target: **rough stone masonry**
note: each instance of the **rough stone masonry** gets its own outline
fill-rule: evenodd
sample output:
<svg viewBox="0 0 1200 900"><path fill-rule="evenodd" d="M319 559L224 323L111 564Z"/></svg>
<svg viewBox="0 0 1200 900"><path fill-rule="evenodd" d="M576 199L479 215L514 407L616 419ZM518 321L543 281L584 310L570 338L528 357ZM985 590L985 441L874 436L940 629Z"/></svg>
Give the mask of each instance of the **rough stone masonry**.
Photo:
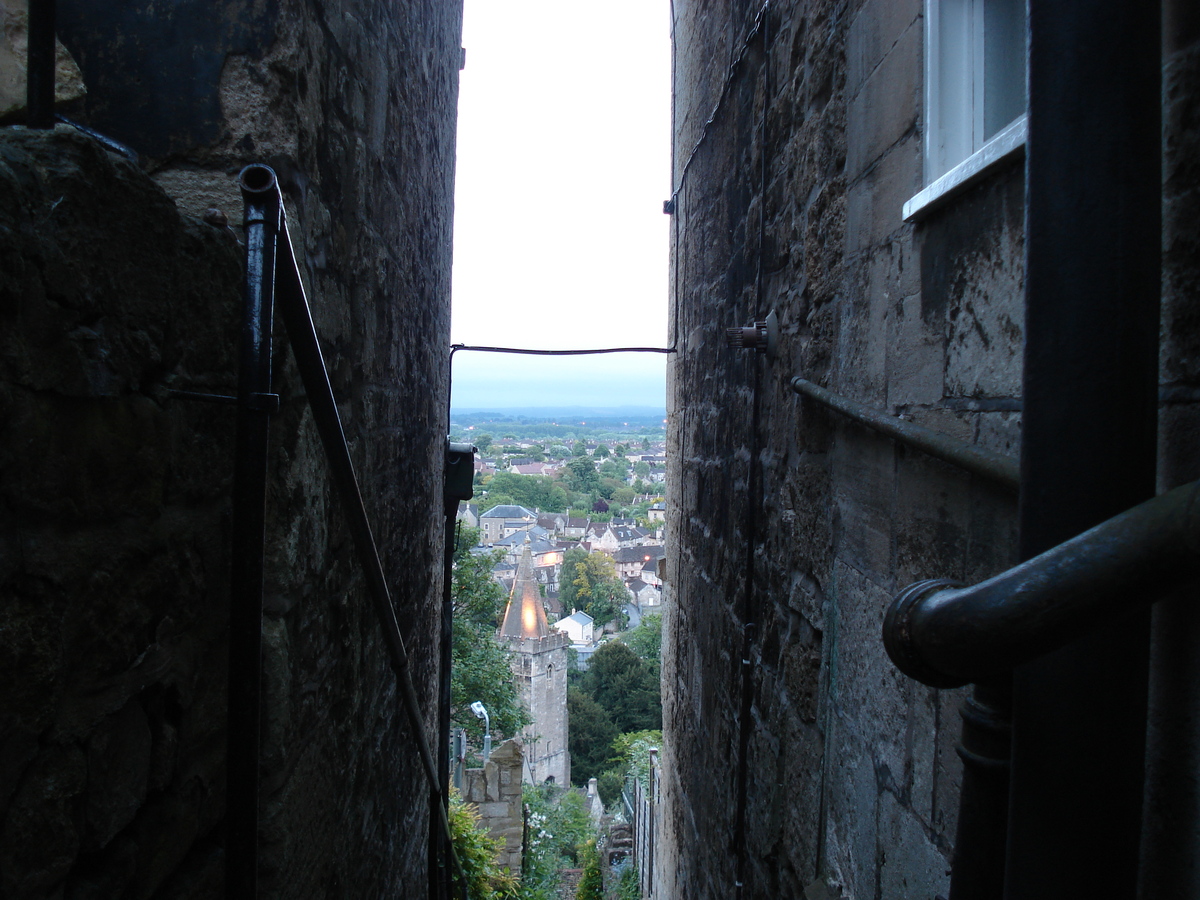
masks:
<svg viewBox="0 0 1200 900"><path fill-rule="evenodd" d="M930 689L901 676L886 657L879 635L883 614L894 592L923 577L978 582L1015 561L1016 495L853 424L788 389L797 374L863 404L1012 458L1019 453L1023 335L1023 169L1018 155L916 222L903 220L903 205L922 189L924 5L920 0L675 0L673 7L674 77L671 335L678 352L669 368L670 588L664 632L664 823L655 864L655 897L691 900L742 897L932 898L947 893L961 766L955 752L962 692ZM1160 480L1164 487L1197 477L1196 307L1198 18L1182 4L1168 3L1164 88L1165 211ZM1151 719L1148 864L1155 896L1195 896L1197 697L1195 600L1159 606ZM774 361L725 346L725 328L749 325L775 309L780 321L779 355Z"/></svg>
<svg viewBox="0 0 1200 900"><path fill-rule="evenodd" d="M0 129L0 679L0 890L4 897L212 897L221 893L228 525L234 418L229 407L171 399L170 389L229 394L234 386L241 270L236 173L246 162L267 162L279 172L301 270L422 699L435 722L435 619L440 588L441 489L445 416L455 104L459 63L460 3L293 0L123 3L61 0L58 35L79 65L88 94L66 112L138 151L139 167L66 126L39 135L14 126ZM286 340L278 334L275 364L282 408L272 425L268 514L262 786L262 897L425 897L428 794ZM234 230L199 219L209 206L224 210Z"/></svg>

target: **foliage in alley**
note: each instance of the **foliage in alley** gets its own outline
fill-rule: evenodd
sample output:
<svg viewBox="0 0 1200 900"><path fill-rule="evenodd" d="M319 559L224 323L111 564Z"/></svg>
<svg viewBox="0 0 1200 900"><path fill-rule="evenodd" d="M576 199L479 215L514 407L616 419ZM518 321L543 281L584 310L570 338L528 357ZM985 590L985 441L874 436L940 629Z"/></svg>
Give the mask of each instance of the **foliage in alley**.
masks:
<svg viewBox="0 0 1200 900"><path fill-rule="evenodd" d="M453 588L454 615L452 653L452 720L456 726L464 728L478 745L483 735L483 723L469 711L471 702L480 701L487 708L494 735L510 737L529 722L529 715L519 702L513 682L508 653L496 640L496 624L506 601L503 589L493 578L491 570L495 560L493 554L473 555L470 550L478 541L478 529L461 527L454 555Z"/></svg>

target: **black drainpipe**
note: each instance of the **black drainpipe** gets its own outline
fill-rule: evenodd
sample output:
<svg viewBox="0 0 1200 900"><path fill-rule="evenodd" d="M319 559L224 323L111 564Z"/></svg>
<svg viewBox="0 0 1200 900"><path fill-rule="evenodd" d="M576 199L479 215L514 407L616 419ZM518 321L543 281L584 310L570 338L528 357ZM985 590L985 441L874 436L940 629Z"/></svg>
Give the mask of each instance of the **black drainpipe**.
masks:
<svg viewBox="0 0 1200 900"><path fill-rule="evenodd" d="M1029 92L1026 179L1026 322L1019 552L1025 560L1152 496L1155 488L1157 347L1160 273L1161 34L1159 4L1092 0L1029 0ZM1136 896L1142 800L1149 646L1149 612L1144 608L1061 650L1016 668L1013 685L1013 757L1005 896L1011 899Z"/></svg>
<svg viewBox="0 0 1200 900"><path fill-rule="evenodd" d="M54 112L56 61L56 0L30 0L28 7L27 49L27 125L32 128L47 129L54 127Z"/></svg>
<svg viewBox="0 0 1200 900"><path fill-rule="evenodd" d="M245 209L246 264L239 372L238 405L231 528L231 600L229 625L227 782L226 787L226 869L225 896L231 900L250 900L257 896L258 835L258 789L261 659L261 633L264 575L265 506L269 420L278 403L278 396L271 393L272 324L277 241L281 218L280 194L274 189L274 177L259 167L247 167L241 179Z"/></svg>

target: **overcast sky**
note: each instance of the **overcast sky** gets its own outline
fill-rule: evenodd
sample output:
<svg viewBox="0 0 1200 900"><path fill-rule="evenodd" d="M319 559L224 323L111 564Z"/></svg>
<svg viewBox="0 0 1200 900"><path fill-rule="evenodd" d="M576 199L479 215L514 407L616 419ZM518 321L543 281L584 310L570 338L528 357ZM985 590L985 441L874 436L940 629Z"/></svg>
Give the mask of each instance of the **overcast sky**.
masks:
<svg viewBox="0 0 1200 900"><path fill-rule="evenodd" d="M670 196L670 45L668 0L613 0L587 4L565 0L465 0L466 69L461 73L456 188L452 339L455 343L552 349L667 345L668 219L661 203ZM664 405L664 356L645 354L557 359L459 352L455 355L452 390L454 407L569 405Z"/></svg>

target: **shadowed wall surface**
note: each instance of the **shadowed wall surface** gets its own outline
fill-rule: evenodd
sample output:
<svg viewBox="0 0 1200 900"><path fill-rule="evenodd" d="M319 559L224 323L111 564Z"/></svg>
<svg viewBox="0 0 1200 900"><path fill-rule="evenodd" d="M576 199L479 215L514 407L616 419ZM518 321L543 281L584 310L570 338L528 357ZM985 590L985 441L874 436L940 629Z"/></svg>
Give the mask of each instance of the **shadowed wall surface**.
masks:
<svg viewBox="0 0 1200 900"><path fill-rule="evenodd" d="M229 394L234 385L241 261L236 173L245 162L267 162L279 172L301 272L429 723L435 722L435 617L438 609L454 139L461 5L282 1L223 5L228 32L199 34L210 78L160 63L164 51L192 52L186 4L105 18L94 3L73 19L71 3L60 4L60 36L81 64L90 93L75 115L138 149L150 176L67 128L39 136L17 129L0 134L0 249L2 454L0 464L0 633L6 689L0 708L0 884L6 897L211 897L221 892L228 516L234 418L231 408L168 398L170 388ZM260 883L264 897L425 896L428 793L286 340L277 327L275 370L283 407L272 424L268 501ZM120 116L122 91L153 69L154 86L173 106ZM209 206L223 209L233 231L196 219ZM188 79L188 91L172 91L172 79Z"/></svg>
<svg viewBox="0 0 1200 900"><path fill-rule="evenodd" d="M854 424L788 388L797 374L860 403L1014 459L1020 452L1024 313L1024 176L1019 155L914 223L903 221L902 206L922 188L924 4L917 0L817 0L760 4L731 0L675 0L674 9L674 124L671 333L679 352L669 363L669 594L664 632L664 823L656 860L656 896L679 898L768 897L932 898L946 893L958 812L961 691L938 691L905 678L890 663L879 640L883 614L894 593L917 579L938 577L972 583L998 573L1016 560L1016 495ZM1194 168L1195 43L1183 20L1177 45L1166 59L1165 256L1160 424L1160 481L1167 486L1195 477L1194 287ZM1169 784L1194 782L1196 676L1183 657L1194 642L1193 614L1163 605L1156 659L1160 708L1152 719L1150 765L1161 767L1157 839L1172 857L1143 871L1189 894L1197 815L1194 791L1168 802ZM773 309L780 320L778 359L726 347L724 329L764 318ZM1166 822L1182 826L1167 843Z"/></svg>

